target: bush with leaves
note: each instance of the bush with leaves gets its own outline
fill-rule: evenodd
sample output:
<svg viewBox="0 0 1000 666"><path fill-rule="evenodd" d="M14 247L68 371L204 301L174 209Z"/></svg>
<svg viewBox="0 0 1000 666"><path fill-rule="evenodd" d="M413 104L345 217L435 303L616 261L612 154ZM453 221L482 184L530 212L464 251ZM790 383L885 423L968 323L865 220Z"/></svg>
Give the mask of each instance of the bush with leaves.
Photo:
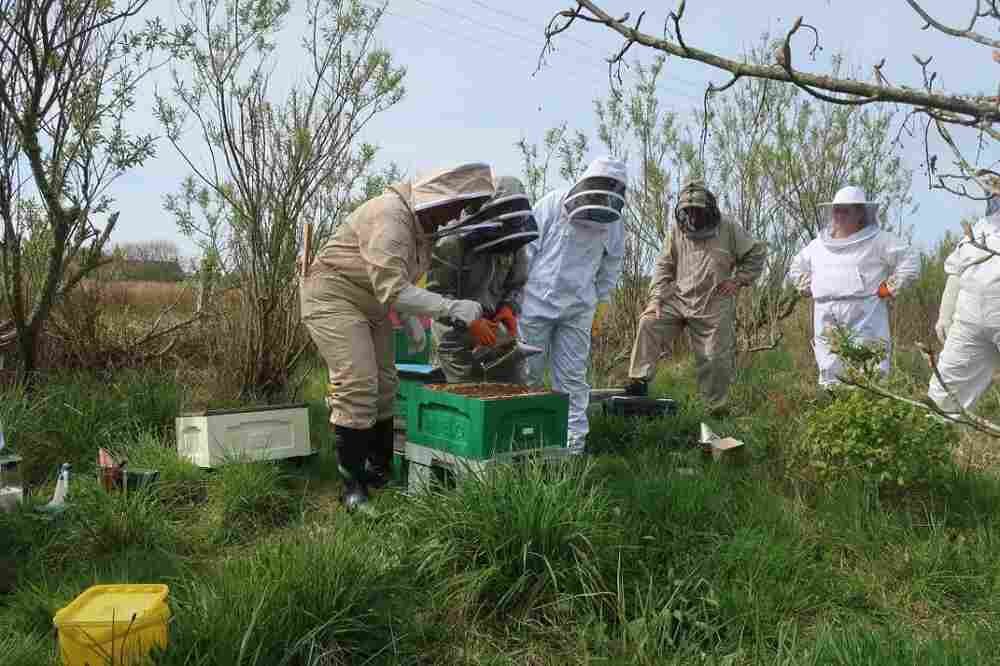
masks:
<svg viewBox="0 0 1000 666"><path fill-rule="evenodd" d="M796 459L812 478L822 482L829 482L855 475L880 485L908 486L928 482L948 464L950 448L957 443L957 435L951 426L931 417L925 412L911 405L886 398L875 397L863 390L850 390L839 396L827 406L809 416L804 436L797 445Z"/></svg>

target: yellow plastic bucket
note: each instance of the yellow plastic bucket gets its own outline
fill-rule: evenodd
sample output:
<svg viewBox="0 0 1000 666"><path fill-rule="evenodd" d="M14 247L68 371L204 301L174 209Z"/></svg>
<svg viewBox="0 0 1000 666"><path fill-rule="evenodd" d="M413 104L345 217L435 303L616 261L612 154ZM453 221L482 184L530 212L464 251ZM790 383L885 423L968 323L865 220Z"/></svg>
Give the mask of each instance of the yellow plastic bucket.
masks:
<svg viewBox="0 0 1000 666"><path fill-rule="evenodd" d="M166 601L169 591L167 586L160 584L95 585L82 593L68 605L57 612L53 621L58 633L61 658L65 666L129 666L141 664L154 646L166 647L167 641L167 625L171 614Z"/></svg>

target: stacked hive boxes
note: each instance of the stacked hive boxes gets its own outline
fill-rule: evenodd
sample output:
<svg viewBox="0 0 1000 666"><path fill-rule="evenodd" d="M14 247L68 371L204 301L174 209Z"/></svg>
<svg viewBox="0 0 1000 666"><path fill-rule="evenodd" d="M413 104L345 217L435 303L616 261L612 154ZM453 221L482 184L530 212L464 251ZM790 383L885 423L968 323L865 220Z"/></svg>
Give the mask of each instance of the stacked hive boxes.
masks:
<svg viewBox="0 0 1000 666"><path fill-rule="evenodd" d="M411 490L420 490L435 477L439 478L482 469L490 464L530 457L555 458L566 454L568 395L539 389L499 384L474 384L440 385L431 384L418 386L410 395L407 402L407 429L406 455L408 466L408 485Z"/></svg>

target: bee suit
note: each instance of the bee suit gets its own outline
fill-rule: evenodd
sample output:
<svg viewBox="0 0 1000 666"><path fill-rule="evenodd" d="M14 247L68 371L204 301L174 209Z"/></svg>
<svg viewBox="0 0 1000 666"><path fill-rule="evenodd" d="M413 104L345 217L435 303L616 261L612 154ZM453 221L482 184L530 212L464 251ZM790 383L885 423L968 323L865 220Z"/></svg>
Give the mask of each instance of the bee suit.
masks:
<svg viewBox="0 0 1000 666"><path fill-rule="evenodd" d="M413 285L429 266L436 227L458 216L463 206L487 200L494 193L491 168L484 164L468 164L434 173L425 179L391 185L385 193L364 203L343 222L317 254L300 288L302 320L329 369L327 402L331 410L330 419L335 428L340 471L346 482L345 501L349 509L366 503L368 486L384 485L392 455L393 429L393 406L398 383L394 360L393 328L389 318L390 306L409 323L416 316L447 317L469 322L481 316L481 306L474 302L449 299ZM407 325L408 330L423 336L422 327Z"/></svg>
<svg viewBox="0 0 1000 666"><path fill-rule="evenodd" d="M474 300L482 305L487 320L474 322L473 326L460 329L438 321L433 322L433 330L438 342L437 351L438 361L449 382L490 381L519 384L524 382L523 360L510 359L485 372L473 356L473 349L480 344L493 347L497 341L496 334L501 324L508 339L517 337L517 320L522 289L528 277L527 254L523 246L538 237L537 225L532 214L532 208L523 186L516 178L505 177L497 180L495 197L476 213L454 225L468 231L449 235L436 243L428 279L428 290L450 297ZM487 339L481 338L480 329L486 330Z"/></svg>
<svg viewBox="0 0 1000 666"><path fill-rule="evenodd" d="M832 221L825 224L821 234L795 256L790 267L789 278L799 291L812 297L814 304L814 352L819 372L819 385L826 387L839 384L838 376L843 370L842 360L832 352L827 334L831 328L839 325L849 329L860 343L882 341L890 351L891 341L888 301L919 275L919 258L908 243L891 233L879 228L877 218L878 203L868 201L860 188L849 186L838 191L831 203L821 204L827 212L836 206L864 206L864 223L858 231L846 237L833 238ZM884 374L889 370L889 353L880 367Z"/></svg>
<svg viewBox="0 0 1000 666"><path fill-rule="evenodd" d="M597 303L607 303L620 274L624 248L624 236L621 218L625 203L627 176L624 162L609 158L599 158L591 163L572 187L552 191L537 202L533 211L540 237L527 246L528 280L524 288L520 328L525 342L542 348L545 352L526 360L528 384L542 385L546 362L550 364L553 389L569 394L568 446L576 453L582 453L589 427L586 413L591 390L586 378L591 342L591 328Z"/></svg>
<svg viewBox="0 0 1000 666"><path fill-rule="evenodd" d="M646 395L648 383L654 376L659 358L683 329L687 329L695 359L699 391L710 410L719 413L725 410L735 369L736 337L736 292L729 294L723 291L723 284L732 283L736 289L750 286L763 272L767 250L764 243L748 235L740 225L720 213L715 195L700 180L686 182L680 192L674 214L675 223L657 260L650 287L649 304L640 318L631 356L629 375L633 382L626 387L626 394Z"/></svg>
<svg viewBox="0 0 1000 666"><path fill-rule="evenodd" d="M938 359L938 369L946 385L954 394L962 408L969 409L989 387L994 373L1000 365L1000 257L993 256L985 250L977 247L966 236L944 262L947 279L935 332L945 345ZM994 194L987 202L987 214L973 226L974 243L1000 253L1000 200ZM938 379L932 376L928 395L943 411L958 412L958 406Z"/></svg>

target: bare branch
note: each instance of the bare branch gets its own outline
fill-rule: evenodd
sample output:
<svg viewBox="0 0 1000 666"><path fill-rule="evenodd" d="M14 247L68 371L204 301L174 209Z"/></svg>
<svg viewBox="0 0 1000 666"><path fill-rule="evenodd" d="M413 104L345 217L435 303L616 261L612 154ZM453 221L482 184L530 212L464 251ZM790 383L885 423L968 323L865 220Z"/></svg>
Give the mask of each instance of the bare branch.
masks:
<svg viewBox="0 0 1000 666"><path fill-rule="evenodd" d="M925 29L932 27L941 32L953 37L957 37L970 40L977 43L995 48L1000 48L1000 40L995 40L973 31L973 29L977 21L982 15L979 10L980 2L977 1L977 6L968 28L964 29L957 29L946 26L933 18L914 0L906 0L910 6L927 24L922 28Z"/></svg>
<svg viewBox="0 0 1000 666"><path fill-rule="evenodd" d="M676 12L671 11L668 18L673 21L678 42L683 50L687 51L687 46L684 41L680 25L680 22L683 17L685 6L685 0L681 0L681 1Z"/></svg>
<svg viewBox="0 0 1000 666"><path fill-rule="evenodd" d="M686 42L684 47L669 40L640 32L627 25L624 20L609 15L591 0L577 0L577 7L561 12L559 16L602 24L620 34L624 39L683 58L699 61L713 67L744 76L794 83L815 96L817 91L822 90L850 95L852 100L831 98L841 104L862 100L895 103L947 112L978 121L1000 121L1000 110L994 102L978 97L951 96L897 86L866 83L856 80L808 73L794 69L789 62L787 67L780 65L758 65L737 61L695 48ZM551 21L546 33L546 45L543 50L552 48L551 39L569 27L569 23L556 26Z"/></svg>

